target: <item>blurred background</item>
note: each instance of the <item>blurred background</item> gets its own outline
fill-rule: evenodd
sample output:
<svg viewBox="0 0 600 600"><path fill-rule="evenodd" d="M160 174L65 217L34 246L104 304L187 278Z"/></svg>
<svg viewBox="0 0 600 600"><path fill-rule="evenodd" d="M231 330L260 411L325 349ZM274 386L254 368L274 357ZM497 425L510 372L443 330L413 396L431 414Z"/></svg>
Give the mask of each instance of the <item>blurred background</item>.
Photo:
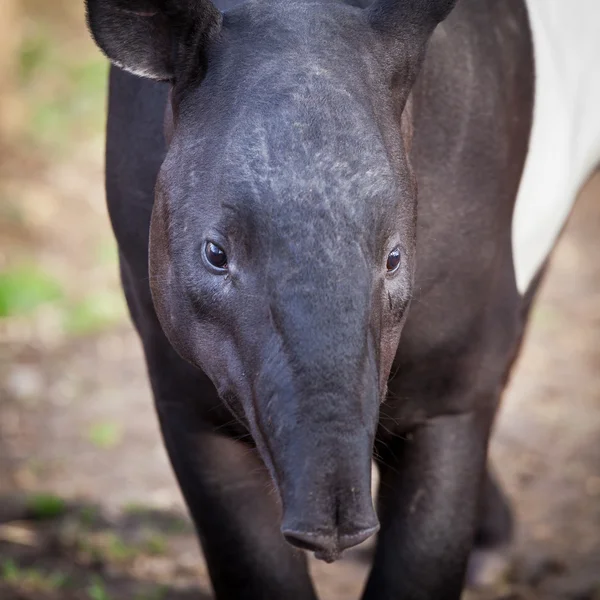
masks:
<svg viewBox="0 0 600 600"><path fill-rule="evenodd" d="M177 600L210 598L206 572L159 438L139 343L128 320L117 277L117 254L104 205L103 142L107 65L86 34L81 0L0 0L0 599ZM491 454L518 516L517 538L509 566L494 560L487 561L488 590L468 593L470 599L600 600L600 230L600 177L587 186L559 246L533 314L526 345L503 406ZM334 566L310 563L324 600L357 599L368 566L363 553L357 552Z"/></svg>

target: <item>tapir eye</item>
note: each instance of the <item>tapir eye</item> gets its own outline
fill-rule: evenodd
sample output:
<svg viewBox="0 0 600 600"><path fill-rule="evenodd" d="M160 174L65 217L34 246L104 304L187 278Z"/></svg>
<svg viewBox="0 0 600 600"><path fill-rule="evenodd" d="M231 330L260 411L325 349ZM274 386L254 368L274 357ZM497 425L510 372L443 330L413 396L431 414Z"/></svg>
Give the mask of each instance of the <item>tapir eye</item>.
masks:
<svg viewBox="0 0 600 600"><path fill-rule="evenodd" d="M387 260L386 267L389 274L394 273L398 268L400 264L401 260L401 252L399 247L395 247L389 254Z"/></svg>
<svg viewBox="0 0 600 600"><path fill-rule="evenodd" d="M204 251L206 259L211 267L223 272L227 271L228 263L227 256L224 250L219 246L213 242L207 240Z"/></svg>

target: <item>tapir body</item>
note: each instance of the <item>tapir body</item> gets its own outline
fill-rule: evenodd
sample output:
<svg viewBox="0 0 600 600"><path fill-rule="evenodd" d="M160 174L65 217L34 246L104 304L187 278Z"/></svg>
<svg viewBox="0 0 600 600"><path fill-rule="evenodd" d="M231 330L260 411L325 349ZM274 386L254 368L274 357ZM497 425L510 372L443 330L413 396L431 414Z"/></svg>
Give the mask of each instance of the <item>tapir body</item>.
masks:
<svg viewBox="0 0 600 600"><path fill-rule="evenodd" d="M531 302L548 257L582 184L600 160L600 134L599 7L594 0L410 0L385 1L297 0L206 1L202 0L88 0L89 23L96 41L117 66L111 69L106 174L108 207L119 246L122 281L132 317L142 340L165 444L200 537L217 599L315 600L303 549L329 561L380 530L363 600L459 600L473 543L494 549L509 542L512 522L505 501L486 469L488 442L496 409L521 342ZM379 468L381 482L375 513L370 494L371 458Z"/></svg>

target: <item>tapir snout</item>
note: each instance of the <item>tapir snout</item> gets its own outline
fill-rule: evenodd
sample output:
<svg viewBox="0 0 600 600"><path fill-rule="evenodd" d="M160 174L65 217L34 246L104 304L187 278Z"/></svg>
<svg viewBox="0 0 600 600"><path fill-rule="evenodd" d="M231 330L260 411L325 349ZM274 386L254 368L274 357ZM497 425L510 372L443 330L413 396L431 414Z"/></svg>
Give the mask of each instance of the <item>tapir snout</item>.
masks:
<svg viewBox="0 0 600 600"><path fill-rule="evenodd" d="M256 386L255 438L265 462L269 465L282 502L283 514L281 531L290 544L314 552L317 557L330 562L338 558L342 551L360 543L376 532L379 526L371 498L371 460L380 399L379 366L375 350L376 344L370 324L370 286L357 283L369 280L358 266L347 280L338 281L335 292L304 281L303 292L280 284L270 313L277 332L275 344L261 362L262 370Z"/></svg>
<svg viewBox="0 0 600 600"><path fill-rule="evenodd" d="M299 437L289 450L287 464L284 469L283 498L284 515L281 530L287 541L295 546L314 552L316 557L331 562L337 559L344 550L362 542L378 531L379 525L373 506L371 494L371 437L364 432L353 435L338 435L324 436L316 441L307 435Z"/></svg>

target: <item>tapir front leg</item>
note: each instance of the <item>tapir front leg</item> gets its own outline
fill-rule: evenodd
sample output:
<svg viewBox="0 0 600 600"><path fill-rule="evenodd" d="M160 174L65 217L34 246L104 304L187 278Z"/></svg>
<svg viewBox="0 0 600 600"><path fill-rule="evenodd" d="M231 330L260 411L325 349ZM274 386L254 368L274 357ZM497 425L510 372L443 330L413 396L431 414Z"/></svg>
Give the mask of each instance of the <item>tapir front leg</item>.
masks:
<svg viewBox="0 0 600 600"><path fill-rule="evenodd" d="M394 437L379 448L381 477L379 503L381 527L372 570L362 600L459 600L463 586L466 567L478 520L478 506L482 481L486 466L487 448L492 415L484 412L435 417L406 437Z"/></svg>

